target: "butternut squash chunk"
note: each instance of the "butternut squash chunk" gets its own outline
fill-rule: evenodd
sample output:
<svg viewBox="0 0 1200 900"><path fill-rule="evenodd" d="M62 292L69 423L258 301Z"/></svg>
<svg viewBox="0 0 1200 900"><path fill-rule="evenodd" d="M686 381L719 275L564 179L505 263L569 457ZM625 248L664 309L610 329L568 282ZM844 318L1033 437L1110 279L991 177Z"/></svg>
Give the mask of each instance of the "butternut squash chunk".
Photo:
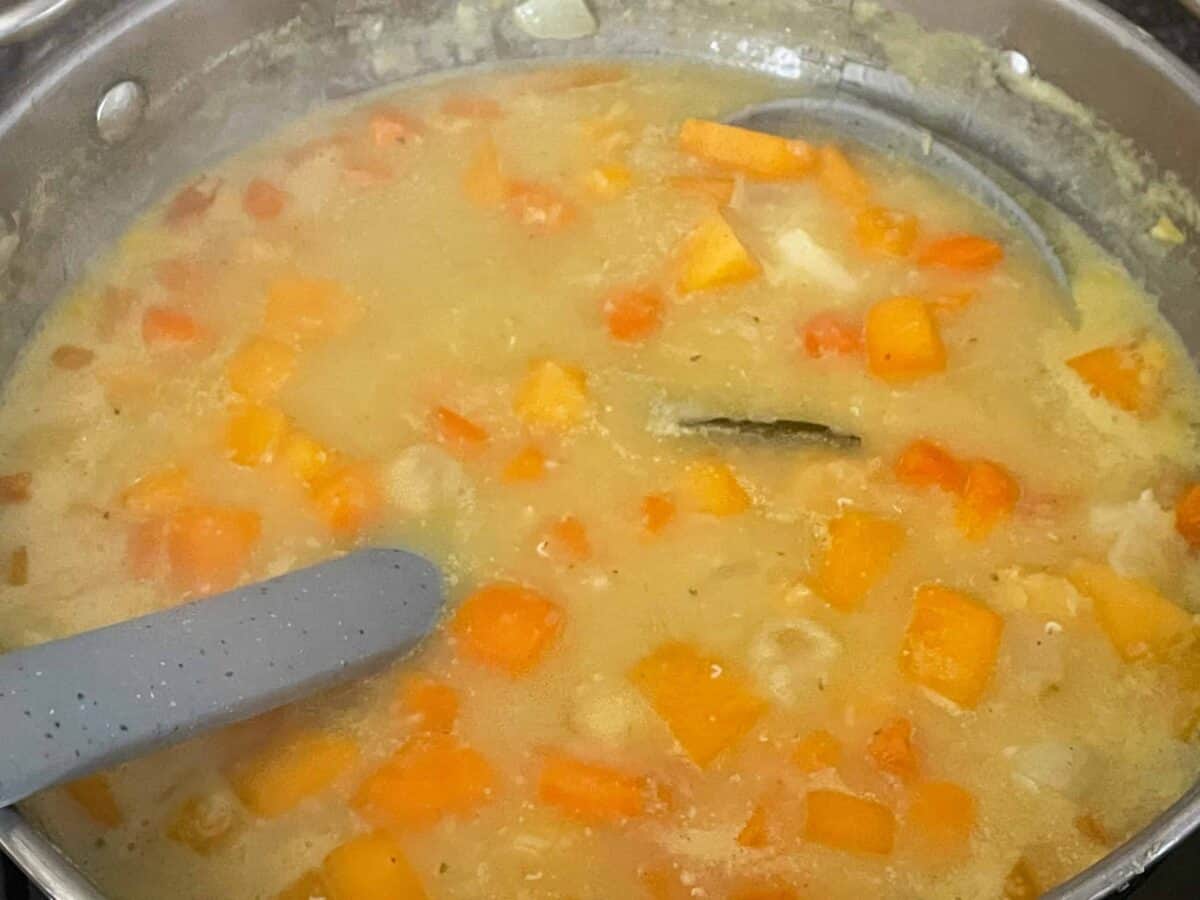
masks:
<svg viewBox="0 0 1200 900"><path fill-rule="evenodd" d="M964 593L937 585L926 585L917 589L911 618L903 639L900 662L901 670L910 679L966 708L972 708L978 704L991 678L998 653L1003 626L1003 618Z"/></svg>
<svg viewBox="0 0 1200 900"><path fill-rule="evenodd" d="M1120 656L1127 661L1164 653L1192 628L1192 617L1183 609L1165 598L1147 581L1122 577L1106 564L1079 561L1071 569L1067 575L1075 588L1093 600L1096 618Z"/></svg>
<svg viewBox="0 0 1200 900"><path fill-rule="evenodd" d="M876 304L869 310L866 321L865 336L869 367L872 373L886 381L899 383L919 379L943 371L946 367L946 354L937 324L926 302L917 297L895 297Z"/></svg>
<svg viewBox="0 0 1200 900"><path fill-rule="evenodd" d="M830 522L828 544L810 582L814 591L836 608L848 611L859 608L870 590L887 572L894 557L905 541L904 529L897 522L860 511L848 510Z"/></svg>
<svg viewBox="0 0 1200 900"><path fill-rule="evenodd" d="M641 815L645 811L646 780L609 767L583 761L558 753L552 753L545 758L537 781L537 795L539 802L554 807L570 818L591 824L604 824L615 823Z"/></svg>
<svg viewBox="0 0 1200 900"><path fill-rule="evenodd" d="M893 851L895 832L895 817L891 810L878 802L834 790L814 790L807 794L804 836L807 840L840 850L864 854L888 855Z"/></svg>
<svg viewBox="0 0 1200 900"><path fill-rule="evenodd" d="M681 253L681 265L677 285L678 291L684 295L743 283L756 279L761 273L761 267L740 240L724 217L714 212L698 224L684 242Z"/></svg>
<svg viewBox="0 0 1200 900"><path fill-rule="evenodd" d="M515 584L497 583L481 587L463 601L456 612L451 627L460 649L468 657L513 677L527 674L544 658L558 638L564 623L564 614L560 606L532 589Z"/></svg>
<svg viewBox="0 0 1200 900"><path fill-rule="evenodd" d="M329 900L425 900L426 894L419 878L411 866L399 844L391 837L381 832L354 837L337 847L326 856L322 864L320 882Z"/></svg>
<svg viewBox="0 0 1200 900"><path fill-rule="evenodd" d="M242 804L253 814L262 818L275 818L294 809L307 799L327 790L356 763L359 754L355 742L342 736L319 732L304 732L274 744L235 765L230 772L231 785Z"/></svg>

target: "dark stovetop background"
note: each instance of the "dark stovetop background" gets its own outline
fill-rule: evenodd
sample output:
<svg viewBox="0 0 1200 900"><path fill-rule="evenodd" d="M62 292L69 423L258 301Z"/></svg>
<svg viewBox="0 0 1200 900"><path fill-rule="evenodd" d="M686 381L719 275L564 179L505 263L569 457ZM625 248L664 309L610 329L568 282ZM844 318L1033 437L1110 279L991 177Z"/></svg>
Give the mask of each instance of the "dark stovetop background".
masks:
<svg viewBox="0 0 1200 900"><path fill-rule="evenodd" d="M1200 21L1173 0L1101 0L1106 4L1140 25L1178 56L1200 72ZM1123 897L1129 900L1183 900L1200 897L1200 832L1174 852L1142 882ZM12 865L0 855L0 900L46 900L40 894L33 892Z"/></svg>

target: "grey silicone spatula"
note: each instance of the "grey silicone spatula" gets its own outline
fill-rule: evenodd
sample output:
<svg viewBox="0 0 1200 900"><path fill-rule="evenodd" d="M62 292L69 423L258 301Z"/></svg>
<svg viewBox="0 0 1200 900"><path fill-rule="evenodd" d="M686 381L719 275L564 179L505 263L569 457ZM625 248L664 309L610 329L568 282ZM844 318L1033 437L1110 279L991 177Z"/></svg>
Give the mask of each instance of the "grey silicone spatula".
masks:
<svg viewBox="0 0 1200 900"><path fill-rule="evenodd" d="M961 152L929 131L874 105L840 94L783 99L750 106L726 118L728 124L790 138L811 136L814 129L846 137L882 153L914 162L940 180L966 193L1023 233L1045 265L1049 275L1063 290L1059 291L1063 311L1073 323L1078 313L1069 289L1070 281L1062 260L1040 224L1014 196Z"/></svg>
<svg viewBox="0 0 1200 900"><path fill-rule="evenodd" d="M155 614L0 656L0 807L12 804L42 789L181 740L202 731L253 716L367 670L412 649L434 625L442 604L441 575L430 561L402 550L367 550Z"/></svg>

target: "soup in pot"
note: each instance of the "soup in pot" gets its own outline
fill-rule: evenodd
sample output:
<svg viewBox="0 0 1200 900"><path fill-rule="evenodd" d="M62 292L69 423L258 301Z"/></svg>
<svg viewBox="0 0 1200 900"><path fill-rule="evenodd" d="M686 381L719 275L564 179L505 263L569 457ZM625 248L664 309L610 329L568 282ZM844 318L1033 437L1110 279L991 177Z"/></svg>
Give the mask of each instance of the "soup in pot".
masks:
<svg viewBox="0 0 1200 900"><path fill-rule="evenodd" d="M1200 602L1200 487L1196 486L1197 375L1177 339L1127 273L1083 239L1070 239L1071 298L1014 228L905 160L885 158L824 133L789 141L718 124L723 115L785 89L741 74L694 68L602 63L437 82L325 113L192 179L142 219L52 314L11 378L0 414L0 647L14 649L162 609L368 545L413 547L442 566L449 600L444 621L417 654L368 679L36 797L25 808L106 894L122 900L488 898L1032 898L1104 855L1178 797L1200 772L1200 645L1193 611Z"/></svg>

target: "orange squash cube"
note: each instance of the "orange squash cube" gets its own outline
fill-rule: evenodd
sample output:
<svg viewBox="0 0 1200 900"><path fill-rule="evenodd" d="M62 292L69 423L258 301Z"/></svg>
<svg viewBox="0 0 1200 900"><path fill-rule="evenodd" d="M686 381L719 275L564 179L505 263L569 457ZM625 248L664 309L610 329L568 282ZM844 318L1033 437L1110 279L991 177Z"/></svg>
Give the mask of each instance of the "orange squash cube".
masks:
<svg viewBox="0 0 1200 900"><path fill-rule="evenodd" d="M838 204L853 209L859 209L866 205L871 195L871 187L846 156L837 146L825 145L819 148L817 177L819 186L824 194Z"/></svg>
<svg viewBox="0 0 1200 900"><path fill-rule="evenodd" d="M1066 364L1090 387L1093 395L1101 397L1118 408L1135 415L1146 416L1155 410L1159 397L1159 369L1149 364L1141 348L1135 342L1127 345L1102 347L1069 359Z"/></svg>
<svg viewBox="0 0 1200 900"><path fill-rule="evenodd" d="M255 755L236 764L230 774L230 781L236 795L246 809L260 818L275 818L294 809L307 799L325 791L352 768L360 756L356 742L342 736L319 732L304 732L275 743Z"/></svg>
<svg viewBox="0 0 1200 900"><path fill-rule="evenodd" d="M895 817L891 810L878 802L838 791L826 790L815 790L808 793L806 799L806 816L803 834L807 840L840 850L864 854L889 855L893 850L895 834Z"/></svg>
<svg viewBox="0 0 1200 900"><path fill-rule="evenodd" d="M822 728L809 733L796 744L792 754L792 760L801 771L807 774L812 774L824 770L836 768L841 758L841 744L831 733Z"/></svg>
<svg viewBox="0 0 1200 900"><path fill-rule="evenodd" d="M490 765L478 752L447 735L427 734L411 738L387 761L362 783L351 802L356 811L369 821L382 827L412 829L428 827L447 817L465 815L489 801L494 789L495 775Z"/></svg>
<svg viewBox="0 0 1200 900"><path fill-rule="evenodd" d="M538 481L545 475L547 461L545 455L536 446L528 446L523 448L509 460L504 469L502 475L503 482L509 484Z"/></svg>
<svg viewBox="0 0 1200 900"><path fill-rule="evenodd" d="M565 516L551 523L538 547L539 554L551 557L565 563L572 564L585 562L591 558L592 550L587 530L583 523L576 516Z"/></svg>
<svg viewBox="0 0 1200 900"><path fill-rule="evenodd" d="M621 342L637 342L648 338L660 329L665 305L661 292L653 288L640 288L620 291L608 296L603 303L603 312L610 336Z"/></svg>
<svg viewBox="0 0 1200 900"><path fill-rule="evenodd" d="M676 513L675 502L668 496L664 494L649 494L643 498L641 506L641 518L643 529L648 535L659 535L674 520Z"/></svg>
<svg viewBox="0 0 1200 900"><path fill-rule="evenodd" d="M897 718L890 721L874 732L867 745L867 753L875 767L881 772L896 776L905 782L914 781L920 773L920 762L912 742L913 726L907 718Z"/></svg>
<svg viewBox="0 0 1200 900"><path fill-rule="evenodd" d="M611 199L628 191L632 183L632 174L628 167L620 164L608 164L594 167L585 178L584 183L589 192L594 196L600 199Z"/></svg>
<svg viewBox="0 0 1200 900"><path fill-rule="evenodd" d="M922 250L918 257L918 264L924 267L934 267L962 271L984 271L994 268L1004 259L1004 251L1000 244L992 240L976 235L955 235L935 241Z"/></svg>
<svg viewBox="0 0 1200 900"><path fill-rule="evenodd" d="M978 704L991 678L998 653L1004 623L1001 617L966 594L937 585L925 585L917 589L912 615L903 639L900 661L901 670L909 678L965 708L972 708Z"/></svg>
<svg viewBox="0 0 1200 900"><path fill-rule="evenodd" d="M740 846L752 849L761 849L768 846L770 837L767 825L766 811L762 804L756 804L752 811L750 816L737 836L736 841Z"/></svg>
<svg viewBox="0 0 1200 900"><path fill-rule="evenodd" d="M277 453L278 458L288 472L304 485L310 485L324 472L331 458L329 451L312 437L299 431L292 430L284 437Z"/></svg>
<svg viewBox="0 0 1200 900"><path fill-rule="evenodd" d="M728 205L732 199L735 188L735 181L732 177L709 176L698 176L680 175L669 178L669 182L675 189L709 198L714 201L720 206Z"/></svg>
<svg viewBox="0 0 1200 900"><path fill-rule="evenodd" d="M793 179L806 177L816 168L817 160L815 151L806 143L707 120L689 119L682 124L679 137L680 147L684 152L720 166L741 171L755 178L768 179Z"/></svg>
<svg viewBox="0 0 1200 900"><path fill-rule="evenodd" d="M810 580L810 587L831 605L846 611L858 608L874 585L886 574L894 557L905 543L904 528L894 521L856 510L848 510L830 522L828 545Z"/></svg>
<svg viewBox="0 0 1200 900"><path fill-rule="evenodd" d="M448 734L452 732L456 724L459 708L458 692L449 685L423 674L414 674L403 680L400 692L401 704L405 712L414 722L418 730L433 733Z"/></svg>
<svg viewBox="0 0 1200 900"><path fill-rule="evenodd" d="M684 241L681 252L681 266L677 284L678 291L683 295L748 282L761 275L761 267L740 240L724 217L715 211L703 220Z"/></svg>
<svg viewBox="0 0 1200 900"><path fill-rule="evenodd" d="M933 848L945 852L956 852L966 847L977 818L975 798L970 792L958 785L948 782L925 782L915 786L912 791L908 813L908 821Z"/></svg>
<svg viewBox="0 0 1200 900"><path fill-rule="evenodd" d="M243 193L242 206L246 214L259 221L269 221L278 218L286 206L290 198L289 194L268 180L261 178L255 178L248 183Z"/></svg>
<svg viewBox="0 0 1200 900"><path fill-rule="evenodd" d="M312 484L311 499L317 514L335 534L354 535L375 522L381 513L383 504L381 492L374 473L366 464L347 465L319 477Z"/></svg>
<svg viewBox="0 0 1200 900"><path fill-rule="evenodd" d="M116 800L107 777L102 773L96 773L68 783L65 788L66 792L75 803L79 805L94 823L107 828L116 828L123 824L124 816Z"/></svg>
<svg viewBox="0 0 1200 900"><path fill-rule="evenodd" d="M243 343L226 364L226 379L232 391L252 402L259 403L273 398L292 376L296 369L297 359L295 351L288 345L265 336L255 336Z"/></svg>
<svg viewBox="0 0 1200 900"><path fill-rule="evenodd" d="M581 368L551 360L543 360L533 364L517 391L514 402L514 410L517 416L528 424L563 429L576 425L586 415L588 396L586 375Z"/></svg>
<svg viewBox="0 0 1200 900"><path fill-rule="evenodd" d="M1200 484L1192 484L1180 495L1175 508L1175 525L1178 532L1187 542L1192 549L1200 548Z"/></svg>
<svg viewBox="0 0 1200 900"><path fill-rule="evenodd" d="M244 572L261 534L261 518L257 512L237 508L192 506L179 510L168 519L166 531L166 548L172 579L176 587L193 594L207 594L230 588Z"/></svg>
<svg viewBox="0 0 1200 900"><path fill-rule="evenodd" d="M740 514L751 507L751 499L731 468L720 460L700 460L688 464L685 470L681 489L690 506L701 512L718 517L725 517Z"/></svg>
<svg viewBox="0 0 1200 900"><path fill-rule="evenodd" d="M179 310L160 306L149 307L144 313L142 321L142 335L144 343L149 347L153 348L195 343L206 336L205 329L189 315Z"/></svg>
<svg viewBox="0 0 1200 900"><path fill-rule="evenodd" d="M489 434L486 429L451 409L439 405L433 410L432 419L438 440L456 456L467 458L478 455L486 446L489 440Z"/></svg>
<svg viewBox="0 0 1200 900"><path fill-rule="evenodd" d="M455 613L451 628L462 652L475 661L499 670L512 677L526 674L540 662L556 641L564 624L564 613L560 606L532 589L515 584L495 583L479 588L462 602Z"/></svg>
<svg viewBox="0 0 1200 900"><path fill-rule="evenodd" d="M963 492L967 479L967 467L941 446L929 440L919 439L908 445L895 462L893 470L898 480L905 485L918 488L938 487L951 493L957 494Z"/></svg>
<svg viewBox="0 0 1200 900"><path fill-rule="evenodd" d="M1074 564L1067 575L1076 589L1093 600L1097 620L1119 654L1124 660L1133 660L1148 656L1161 655L1193 628L1192 618L1184 609L1165 598L1147 581L1122 577L1110 567L1104 564L1081 561Z"/></svg>
<svg viewBox="0 0 1200 900"><path fill-rule="evenodd" d="M265 316L265 329L270 336L294 345L301 345L336 335L346 328L358 315L358 303L336 282L327 279L292 276L277 279L269 285Z"/></svg>
<svg viewBox="0 0 1200 900"><path fill-rule="evenodd" d="M956 508L955 523L964 536L973 541L983 540L997 524L1012 514L1020 497L1020 488L1014 477L1000 465L986 460L977 460L969 463L966 468L966 479Z"/></svg>
<svg viewBox="0 0 1200 900"><path fill-rule="evenodd" d="M234 413L227 426L225 442L227 456L236 464L251 467L269 463L274 459L276 451L287 430L287 417L278 409L254 405L246 407Z"/></svg>
<svg viewBox="0 0 1200 900"><path fill-rule="evenodd" d="M882 207L871 207L861 211L856 218L855 236L860 247L866 251L899 258L908 257L916 244L919 228L916 216Z"/></svg>
<svg viewBox="0 0 1200 900"><path fill-rule="evenodd" d="M238 810L232 799L219 795L195 795L186 799L176 811L167 828L167 837L174 842L182 844L201 856L207 856L220 849L232 840L239 824Z"/></svg>
<svg viewBox="0 0 1200 900"><path fill-rule="evenodd" d="M320 881L323 892L316 896L330 900L426 900L427 896L421 882L399 844L391 836L378 832L354 837L336 848L327 855L322 863Z"/></svg>
<svg viewBox="0 0 1200 900"><path fill-rule="evenodd" d="M137 516L155 516L173 512L189 502L194 496L194 488L189 471L181 466L170 466L146 475L136 481L121 494L121 504L127 510Z"/></svg>
<svg viewBox="0 0 1200 900"><path fill-rule="evenodd" d="M946 367L946 354L937 325L927 304L918 297L895 297L875 304L867 314L865 336L869 366L872 373L889 382L911 381L943 371Z"/></svg>
<svg viewBox="0 0 1200 900"><path fill-rule="evenodd" d="M543 804L554 807L569 818L590 824L608 824L639 816L644 812L647 787L645 779L605 766L582 761L559 753L552 753L545 758L537 781L537 799Z"/></svg>
<svg viewBox="0 0 1200 900"><path fill-rule="evenodd" d="M766 705L753 691L744 675L720 659L706 655L693 646L682 643L666 643L637 663L629 678L667 725L673 735L691 759L700 766L706 766L750 731L765 711Z"/></svg>

